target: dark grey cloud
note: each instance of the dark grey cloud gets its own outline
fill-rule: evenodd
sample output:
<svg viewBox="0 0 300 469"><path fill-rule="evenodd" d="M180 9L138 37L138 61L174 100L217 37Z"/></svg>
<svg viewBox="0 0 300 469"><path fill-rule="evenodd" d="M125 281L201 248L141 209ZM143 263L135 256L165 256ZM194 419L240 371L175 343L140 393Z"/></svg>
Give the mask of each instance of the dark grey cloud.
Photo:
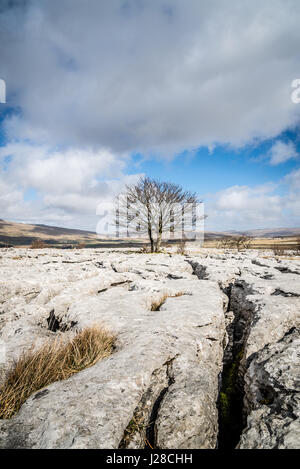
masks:
<svg viewBox="0 0 300 469"><path fill-rule="evenodd" d="M208 1L188 0L85 0L33 0L29 2L13 2L14 7L3 9L0 14L1 34L1 72L7 83L9 100L22 109L22 117L9 120L5 126L9 137L29 138L53 144L105 146L116 152L145 151L170 154L183 149L223 142L235 145L241 145L254 139L272 137L298 122L299 110L290 100L291 81L299 75L300 5L299 0L231 1L213 0Z"/></svg>

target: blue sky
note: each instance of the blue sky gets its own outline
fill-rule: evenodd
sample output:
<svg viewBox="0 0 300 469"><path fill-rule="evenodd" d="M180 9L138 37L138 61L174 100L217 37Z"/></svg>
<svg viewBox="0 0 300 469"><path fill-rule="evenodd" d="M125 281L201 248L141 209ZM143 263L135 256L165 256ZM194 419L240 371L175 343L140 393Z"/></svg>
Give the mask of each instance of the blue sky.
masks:
<svg viewBox="0 0 300 469"><path fill-rule="evenodd" d="M0 77L6 81L7 103L0 103L0 219L91 229L95 229L100 211L111 207L114 195L143 175L177 183L199 195L205 203L207 229L218 230L300 226L300 144L299 137L300 105L291 101L291 83L300 76L300 32L299 28L300 6L298 0L254 1L243 4L238 0L190 1L186 4L179 0L117 0L113 2L90 0L84 5L78 0L68 0L45 2L27 0L23 2L4 2L0 12L1 42L5 47L0 48Z"/></svg>
<svg viewBox="0 0 300 469"><path fill-rule="evenodd" d="M285 175L299 167L299 161L292 159L278 165L270 166L267 154L276 141L294 142L298 152L300 152L300 145L297 141L296 134L290 132L286 135L282 135L277 139L271 139L256 145L250 145L240 149L235 149L224 146L218 146L212 151L204 147L192 152L184 152L170 160L162 160L158 158L146 159L141 154L133 155L133 161L130 169L134 175L135 170L141 171L154 178L160 178L164 180L171 180L198 194L203 197L207 194L225 189L230 186L239 185L246 185L252 187L270 182L279 183Z"/></svg>

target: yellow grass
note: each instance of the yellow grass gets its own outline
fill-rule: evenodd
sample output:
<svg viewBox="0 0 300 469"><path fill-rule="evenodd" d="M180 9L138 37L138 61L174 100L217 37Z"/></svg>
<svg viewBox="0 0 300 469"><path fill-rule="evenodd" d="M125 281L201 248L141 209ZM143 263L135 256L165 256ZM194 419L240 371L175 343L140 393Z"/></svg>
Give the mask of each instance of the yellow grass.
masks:
<svg viewBox="0 0 300 469"><path fill-rule="evenodd" d="M299 236L289 236L291 237L273 238L252 238L251 243L250 249L256 249L258 248L267 250L269 249L273 250L273 246L283 246L287 249L291 249L292 250L297 249L299 241ZM206 240L204 243L204 248L218 248L220 244L220 240L214 239L212 240Z"/></svg>
<svg viewBox="0 0 300 469"><path fill-rule="evenodd" d="M153 300L151 304L151 311L159 311L160 308L167 298L171 297L178 297L184 295L184 292L181 292L181 291L173 295L166 294L162 295L160 299L156 300Z"/></svg>
<svg viewBox="0 0 300 469"><path fill-rule="evenodd" d="M48 341L38 349L33 348L23 353L20 357L12 366L8 372L4 383L0 389L0 418L5 419L11 418L15 414L30 395L54 382L66 379L84 369L93 365L99 360L108 356L112 353L112 350L115 339L112 335L102 328L95 326L85 329L66 341L61 338L54 341Z"/></svg>

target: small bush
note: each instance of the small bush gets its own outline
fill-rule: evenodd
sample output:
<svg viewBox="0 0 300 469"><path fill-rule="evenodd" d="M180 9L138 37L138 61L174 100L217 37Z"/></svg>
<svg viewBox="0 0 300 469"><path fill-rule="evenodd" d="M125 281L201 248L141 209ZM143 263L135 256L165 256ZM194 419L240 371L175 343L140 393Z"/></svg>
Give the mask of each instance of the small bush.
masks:
<svg viewBox="0 0 300 469"><path fill-rule="evenodd" d="M20 408L30 395L54 382L66 379L82 370L95 364L97 361L110 355L115 340L113 336L103 329L99 327L89 327L78 333L72 338L67 340L62 338L57 339L54 341L48 341L38 349L33 348L23 353L20 357L12 366L8 372L4 383L0 389L0 418L5 419L11 418Z"/></svg>
<svg viewBox="0 0 300 469"><path fill-rule="evenodd" d="M34 240L31 245L31 249L41 249L46 247L46 244L41 240Z"/></svg>
<svg viewBox="0 0 300 469"><path fill-rule="evenodd" d="M277 246L276 244L272 246L272 248L274 255L279 256L280 256L284 255L285 251L285 250L282 246L278 245Z"/></svg>
<svg viewBox="0 0 300 469"><path fill-rule="evenodd" d="M225 248L232 249L236 249L239 251L245 249L249 249L251 246L252 238L248 236L244 235L240 235L242 236L228 236L223 238L219 241L218 246L220 248L227 249Z"/></svg>
<svg viewBox="0 0 300 469"><path fill-rule="evenodd" d="M217 245L217 247L221 249L225 249L228 248L228 249L232 247L232 238L230 237L224 237L220 239Z"/></svg>
<svg viewBox="0 0 300 469"><path fill-rule="evenodd" d="M182 238L179 242L177 246L177 254L184 255L186 255L186 242L187 242L185 238Z"/></svg>
<svg viewBox="0 0 300 469"><path fill-rule="evenodd" d="M79 243L75 246L77 250L78 249L82 249L86 248L86 245L83 243Z"/></svg>

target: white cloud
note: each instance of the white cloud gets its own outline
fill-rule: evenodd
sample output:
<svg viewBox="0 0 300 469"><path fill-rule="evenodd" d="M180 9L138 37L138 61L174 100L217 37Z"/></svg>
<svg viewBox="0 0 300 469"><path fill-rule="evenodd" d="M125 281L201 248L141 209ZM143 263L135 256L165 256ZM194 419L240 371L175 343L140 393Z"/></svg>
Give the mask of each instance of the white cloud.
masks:
<svg viewBox="0 0 300 469"><path fill-rule="evenodd" d="M298 0L254 0L248 3L237 0L225 1L171 0L117 0L113 2L70 0L32 1L24 8L10 8L0 13L0 21L7 26L1 31L1 42L8 45L1 50L1 71L8 87L8 102L20 106L22 114L7 119L5 125L8 136L74 146L97 145L119 152L141 151L171 154L203 145L212 147L216 142L242 145L256 138L271 138L298 122L300 109L290 101L290 84L299 71L299 55L300 32L299 26L300 4Z"/></svg>
<svg viewBox="0 0 300 469"><path fill-rule="evenodd" d="M282 141L277 141L272 147L270 150L269 154L270 158L270 164L273 165L277 165L285 162L291 159L296 159L299 155L293 142L288 142L286 143Z"/></svg>
<svg viewBox="0 0 300 469"><path fill-rule="evenodd" d="M10 161L0 178L0 205L2 217L10 220L24 220L37 223L63 224L76 227L95 230L98 219L96 212L99 203L109 203L125 184L136 180L140 175L125 175L127 155L118 156L105 149L95 150L91 148L80 149L54 150L45 145L34 145L29 143L19 142L0 147L0 162L10 157ZM26 200L27 191L33 191L33 196Z"/></svg>
<svg viewBox="0 0 300 469"><path fill-rule="evenodd" d="M0 177L0 208L1 214L7 214L9 218L9 216L14 214L19 208L20 203L23 201L23 196L22 191L17 189L16 185L12 185L6 182L4 178ZM1 216L4 217L4 215Z"/></svg>
<svg viewBox="0 0 300 469"><path fill-rule="evenodd" d="M299 223L294 226L300 226L300 169L296 169L284 177L283 183L287 184L289 188L288 194L286 198L286 205L285 207L290 216L295 218Z"/></svg>
<svg viewBox="0 0 300 469"><path fill-rule="evenodd" d="M105 149L95 150L91 148L81 149L53 150L45 145L41 146L18 142L0 148L0 162L13 155L5 170L0 177L0 206L2 219L50 224L94 230L104 210L111 206L113 198L125 185L136 181L141 174L126 175L127 155L119 156ZM205 197L205 210L208 215L206 222L206 229L244 229L300 225L300 168L288 174L278 184L270 183L253 187L236 185ZM32 200L23 198L30 190L34 190Z"/></svg>
<svg viewBox="0 0 300 469"><path fill-rule="evenodd" d="M300 169L286 176L280 184L276 185L272 183L253 187L236 185L211 195L206 198L205 210L208 216L206 223L207 230L211 230L215 229L220 230L243 230L260 228L290 226L300 226ZM288 185L288 191L283 195L279 195L276 191L283 183Z"/></svg>
<svg viewBox="0 0 300 469"><path fill-rule="evenodd" d="M289 184L294 192L296 192L300 193L300 169L299 169L292 171L292 172L285 176L284 181L285 183Z"/></svg>

